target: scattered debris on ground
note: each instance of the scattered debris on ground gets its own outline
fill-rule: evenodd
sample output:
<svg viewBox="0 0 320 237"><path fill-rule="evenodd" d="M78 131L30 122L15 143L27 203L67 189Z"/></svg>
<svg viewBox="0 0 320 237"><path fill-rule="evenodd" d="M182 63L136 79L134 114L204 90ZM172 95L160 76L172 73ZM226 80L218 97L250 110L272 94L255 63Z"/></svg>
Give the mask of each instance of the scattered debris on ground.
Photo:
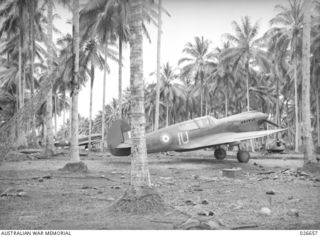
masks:
<svg viewBox="0 0 320 237"><path fill-rule="evenodd" d="M162 201L156 202L150 200L148 195L144 198L138 198L136 204L132 204L133 196L128 195L115 212L111 212L110 208L120 201L130 186L130 159L126 157L115 157L93 152L88 156L82 158L83 162L88 168L87 172L58 171L71 159L64 154L47 159L31 159L11 161L5 160L0 167L0 213L5 222L0 222L0 229L138 229L320 229L319 176L298 168L298 160L290 159L285 160L255 159L246 164L240 164L234 158L217 161L212 158L212 151L197 151L186 153L173 153L169 156L158 154L148 156L152 184ZM160 203L165 204L165 208L148 214L132 214L141 207L145 207L151 204L156 206ZM240 169L235 178L223 177L223 169Z"/></svg>

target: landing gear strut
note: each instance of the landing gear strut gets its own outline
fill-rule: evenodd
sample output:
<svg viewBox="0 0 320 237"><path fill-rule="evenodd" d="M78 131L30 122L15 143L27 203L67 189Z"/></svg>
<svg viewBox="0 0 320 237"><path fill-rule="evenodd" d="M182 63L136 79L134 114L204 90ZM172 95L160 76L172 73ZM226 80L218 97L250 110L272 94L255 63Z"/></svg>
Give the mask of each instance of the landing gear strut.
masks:
<svg viewBox="0 0 320 237"><path fill-rule="evenodd" d="M247 163L249 161L250 157L250 155L248 151L244 151L240 149L240 146L238 146L237 158L240 163Z"/></svg>
<svg viewBox="0 0 320 237"><path fill-rule="evenodd" d="M218 160L223 160L226 156L226 152L223 148L219 147L220 148L215 149L214 154L215 158Z"/></svg>

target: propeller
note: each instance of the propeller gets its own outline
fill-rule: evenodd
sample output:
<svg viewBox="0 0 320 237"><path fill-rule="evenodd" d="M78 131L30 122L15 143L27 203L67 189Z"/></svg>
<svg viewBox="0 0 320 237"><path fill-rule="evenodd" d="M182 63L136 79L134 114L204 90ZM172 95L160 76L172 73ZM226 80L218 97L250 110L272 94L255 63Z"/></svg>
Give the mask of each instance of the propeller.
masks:
<svg viewBox="0 0 320 237"><path fill-rule="evenodd" d="M276 127L279 127L279 125L269 120L264 120L264 122L266 122Z"/></svg>

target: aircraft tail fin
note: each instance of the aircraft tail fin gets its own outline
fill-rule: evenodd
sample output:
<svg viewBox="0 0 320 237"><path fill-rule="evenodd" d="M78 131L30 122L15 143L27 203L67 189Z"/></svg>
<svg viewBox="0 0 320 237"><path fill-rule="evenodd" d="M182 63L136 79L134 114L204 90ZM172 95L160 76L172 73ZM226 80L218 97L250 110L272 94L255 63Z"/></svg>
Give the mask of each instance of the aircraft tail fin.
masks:
<svg viewBox="0 0 320 237"><path fill-rule="evenodd" d="M119 148L118 146L123 143L125 142L125 134L131 129L129 124L124 120L119 119L113 122L108 130L107 143L111 153L116 156L126 156L130 155L131 151L131 147L127 147Z"/></svg>

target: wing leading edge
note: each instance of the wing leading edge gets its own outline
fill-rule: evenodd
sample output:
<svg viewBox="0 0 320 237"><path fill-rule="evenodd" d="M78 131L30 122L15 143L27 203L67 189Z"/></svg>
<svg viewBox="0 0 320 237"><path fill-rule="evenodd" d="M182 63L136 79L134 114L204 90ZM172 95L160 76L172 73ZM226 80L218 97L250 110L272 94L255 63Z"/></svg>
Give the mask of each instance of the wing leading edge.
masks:
<svg viewBox="0 0 320 237"><path fill-rule="evenodd" d="M180 148L183 149L189 150L190 149L194 149L202 147L208 147L218 145L227 144L241 141L246 140L257 138L269 135L286 130L287 129L276 129L272 130L264 130L260 131L244 132L228 132L209 135L202 137L200 137L190 141L188 144L181 145Z"/></svg>

